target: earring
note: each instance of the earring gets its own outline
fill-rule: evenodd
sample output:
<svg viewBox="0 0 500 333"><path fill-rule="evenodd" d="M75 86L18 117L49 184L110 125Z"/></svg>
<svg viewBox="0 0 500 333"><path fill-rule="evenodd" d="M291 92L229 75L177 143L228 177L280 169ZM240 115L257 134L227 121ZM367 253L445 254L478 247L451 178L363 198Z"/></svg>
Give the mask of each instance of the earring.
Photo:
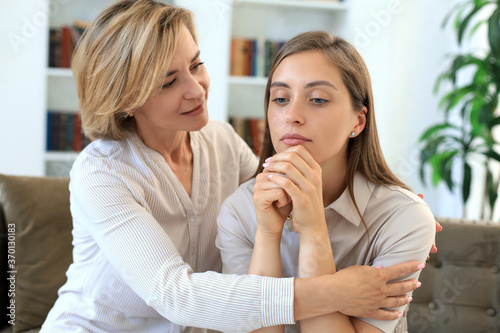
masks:
<svg viewBox="0 0 500 333"><path fill-rule="evenodd" d="M134 115L132 110L128 110L127 112L127 116L129 117L133 117Z"/></svg>
<svg viewBox="0 0 500 333"><path fill-rule="evenodd" d="M356 132L353 131L351 134L352 137L355 137L356 136Z"/></svg>

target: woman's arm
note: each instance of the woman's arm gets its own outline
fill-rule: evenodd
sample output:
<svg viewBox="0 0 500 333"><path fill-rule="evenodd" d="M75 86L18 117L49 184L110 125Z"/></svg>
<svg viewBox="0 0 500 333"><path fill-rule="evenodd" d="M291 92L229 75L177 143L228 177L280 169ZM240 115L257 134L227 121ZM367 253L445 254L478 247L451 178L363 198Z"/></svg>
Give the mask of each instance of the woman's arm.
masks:
<svg viewBox="0 0 500 333"><path fill-rule="evenodd" d="M324 230L318 233L304 234L300 235L299 270L299 274L300 278L307 278L316 277L328 274L334 274L336 271L334 259L325 223ZM347 316L339 312L335 312L330 314L306 319L300 321L301 332L305 333L324 332L340 332L344 333L355 332Z"/></svg>
<svg viewBox="0 0 500 333"><path fill-rule="evenodd" d="M293 207L293 224L300 237L300 247L298 268L299 278L312 278L327 274L334 274L336 269L324 213L324 207L322 177L321 167L303 146L294 146L272 157L265 165L266 170L279 173L269 177L270 182L275 184L284 190L291 199ZM300 321L301 332L305 333L322 332L340 332L345 333L354 332L353 326L346 315L338 312Z"/></svg>

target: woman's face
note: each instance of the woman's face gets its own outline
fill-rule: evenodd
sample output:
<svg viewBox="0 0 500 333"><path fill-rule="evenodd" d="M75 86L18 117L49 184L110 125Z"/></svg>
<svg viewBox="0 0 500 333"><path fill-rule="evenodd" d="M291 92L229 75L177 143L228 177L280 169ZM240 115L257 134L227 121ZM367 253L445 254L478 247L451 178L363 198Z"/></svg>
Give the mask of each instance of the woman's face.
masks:
<svg viewBox="0 0 500 333"><path fill-rule="evenodd" d="M347 155L347 143L354 130L357 135L363 130L366 118L364 111L356 112L352 108L350 96L340 76L338 69L328 61L321 51L305 51L286 57L276 69L272 77L268 115L268 119L273 146L278 153L294 145L303 145L312 155L319 164L330 163L345 163Z"/></svg>
<svg viewBox="0 0 500 333"><path fill-rule="evenodd" d="M176 38L176 48L167 73L160 83L160 92L149 97L145 104L134 111L134 114L140 135L154 135L168 131L194 131L199 130L207 124L208 120L207 104L208 90L210 81L205 68L201 61L198 47L187 29L184 25Z"/></svg>

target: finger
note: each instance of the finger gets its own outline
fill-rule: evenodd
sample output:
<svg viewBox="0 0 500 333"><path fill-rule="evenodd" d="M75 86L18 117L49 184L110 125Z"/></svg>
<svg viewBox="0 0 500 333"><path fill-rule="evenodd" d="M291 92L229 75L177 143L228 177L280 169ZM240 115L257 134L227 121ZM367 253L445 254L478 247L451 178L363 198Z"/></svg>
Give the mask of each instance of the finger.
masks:
<svg viewBox="0 0 500 333"><path fill-rule="evenodd" d="M439 222L435 221L436 225L436 231L439 232L443 230L443 228L440 224Z"/></svg>
<svg viewBox="0 0 500 333"><path fill-rule="evenodd" d="M254 196L254 201L255 205L261 209L266 209L270 208L273 203L277 203L282 207L289 203L288 197L286 193L283 189L272 189L264 191L260 191L258 196Z"/></svg>
<svg viewBox="0 0 500 333"><path fill-rule="evenodd" d="M304 161L298 160L292 162L290 161L277 160L273 160L264 164L265 170L270 173L280 174L290 179L297 184L303 183L305 179L305 174L312 172L312 169L306 169L307 165ZM301 165L299 164L303 164L302 168L304 169L306 173L302 173L298 168L297 165Z"/></svg>
<svg viewBox="0 0 500 333"><path fill-rule="evenodd" d="M437 253L437 246L436 248L435 244L432 244L431 250L430 253Z"/></svg>
<svg viewBox="0 0 500 333"><path fill-rule="evenodd" d="M268 174L260 174L257 176L257 180L254 186L254 192L272 189L282 188L280 186L275 183L271 182L269 179L269 175L271 175L271 173L266 173Z"/></svg>
<svg viewBox="0 0 500 333"><path fill-rule="evenodd" d="M414 279L410 279L412 280L406 280L404 281L387 284L386 288L386 292L387 296L402 296L415 290L416 289L421 286L421 284L418 280Z"/></svg>
<svg viewBox="0 0 500 333"><path fill-rule="evenodd" d="M299 145L291 147L284 151L273 156L269 161L269 163L281 161L287 161L295 165L295 166L302 174L307 175L311 173L310 170L322 171L319 165L314 159L310 153L304 147Z"/></svg>
<svg viewBox="0 0 500 333"><path fill-rule="evenodd" d="M395 308L406 305L412 301L412 297L408 295L404 295L400 296L397 296L389 297L381 303L383 303L382 306L384 308Z"/></svg>
<svg viewBox="0 0 500 333"><path fill-rule="evenodd" d="M391 310L379 309L374 312L375 313L370 314L369 318L372 318L377 320L381 320L388 321L395 320L402 317L400 316L402 316L400 312L396 310Z"/></svg>
<svg viewBox="0 0 500 333"><path fill-rule="evenodd" d="M382 269L386 276L387 281L390 281L420 270L424 268L426 264L423 264L417 261L409 261L411 262L407 262L399 264L398 264Z"/></svg>
<svg viewBox="0 0 500 333"><path fill-rule="evenodd" d="M282 176L278 174L272 174L268 176L270 181L280 186L293 201L293 198L299 196L302 191L299 188L295 183L288 178Z"/></svg>

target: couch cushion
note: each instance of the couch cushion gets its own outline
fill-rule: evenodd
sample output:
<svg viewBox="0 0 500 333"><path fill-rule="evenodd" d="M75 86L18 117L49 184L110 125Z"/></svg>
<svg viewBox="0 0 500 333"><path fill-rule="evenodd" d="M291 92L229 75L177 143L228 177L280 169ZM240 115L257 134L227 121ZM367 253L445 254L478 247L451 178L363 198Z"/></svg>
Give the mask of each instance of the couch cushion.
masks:
<svg viewBox="0 0 500 333"><path fill-rule="evenodd" d="M408 316L408 326L409 332L442 333L451 332L456 333L497 332L500 327L500 225L486 225L453 223L440 221L444 230L436 234L438 252L432 255L419 279L423 283L421 287L414 292Z"/></svg>
<svg viewBox="0 0 500 333"><path fill-rule="evenodd" d="M61 178L25 177L0 175L0 199L3 205L7 229L14 230L15 240L8 248L9 252L15 256L15 267L8 267L9 275L15 278L15 325L12 331L17 332L41 326L57 297L57 290L66 280L65 272L72 260L72 223L69 207L69 180Z"/></svg>

